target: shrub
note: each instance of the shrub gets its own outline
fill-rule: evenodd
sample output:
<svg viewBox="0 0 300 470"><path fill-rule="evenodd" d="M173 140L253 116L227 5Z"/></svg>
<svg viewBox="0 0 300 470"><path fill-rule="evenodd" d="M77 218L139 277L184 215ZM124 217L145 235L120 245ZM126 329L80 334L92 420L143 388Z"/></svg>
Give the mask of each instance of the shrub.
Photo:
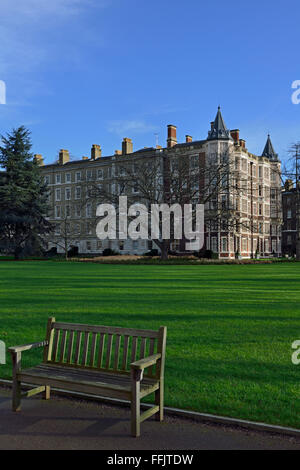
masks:
<svg viewBox="0 0 300 470"><path fill-rule="evenodd" d="M158 250L159 249L153 249L149 251L144 254L144 256L148 256L152 257L153 256L157 256L159 255Z"/></svg>
<svg viewBox="0 0 300 470"><path fill-rule="evenodd" d="M49 250L45 252L46 256L50 257L58 255L57 254L57 248L55 247L53 247Z"/></svg>
<svg viewBox="0 0 300 470"><path fill-rule="evenodd" d="M105 248L102 254L104 256L115 256L119 254L119 253L115 251L110 248L106 248L106 250Z"/></svg>
<svg viewBox="0 0 300 470"><path fill-rule="evenodd" d="M72 246L68 251L68 255L69 257L73 257L78 256L78 247L76 246Z"/></svg>

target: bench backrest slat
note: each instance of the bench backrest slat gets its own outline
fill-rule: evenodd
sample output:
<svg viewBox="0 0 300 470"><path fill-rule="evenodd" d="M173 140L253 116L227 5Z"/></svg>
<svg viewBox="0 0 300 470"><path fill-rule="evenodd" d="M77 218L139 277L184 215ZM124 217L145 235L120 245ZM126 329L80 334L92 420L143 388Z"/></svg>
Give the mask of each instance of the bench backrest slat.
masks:
<svg viewBox="0 0 300 470"><path fill-rule="evenodd" d="M130 370L130 363L158 352L165 356L165 344L166 328L162 327L158 330L149 330L104 326L56 322L54 318L50 318L48 322L47 331L47 340L50 342L44 355L44 361L67 366L84 367L109 371L120 371L128 374ZM156 366L151 366L146 370L145 375L151 377L161 377L163 373L164 361L164 356Z"/></svg>

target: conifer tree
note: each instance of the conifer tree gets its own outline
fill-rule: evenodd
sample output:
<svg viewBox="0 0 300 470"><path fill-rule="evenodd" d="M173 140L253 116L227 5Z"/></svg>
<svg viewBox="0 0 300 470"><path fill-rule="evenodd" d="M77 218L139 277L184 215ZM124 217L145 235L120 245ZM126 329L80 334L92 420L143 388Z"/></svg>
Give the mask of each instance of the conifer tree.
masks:
<svg viewBox="0 0 300 470"><path fill-rule="evenodd" d="M1 136L2 145L0 145L0 166L4 171L0 172L0 250L14 254L15 259L19 259L24 253L29 253L34 251L43 244L43 236L51 231L51 224L46 220L47 209L47 188L42 179L39 169L39 163L34 159L31 149L32 145L29 130L22 126L5 136Z"/></svg>

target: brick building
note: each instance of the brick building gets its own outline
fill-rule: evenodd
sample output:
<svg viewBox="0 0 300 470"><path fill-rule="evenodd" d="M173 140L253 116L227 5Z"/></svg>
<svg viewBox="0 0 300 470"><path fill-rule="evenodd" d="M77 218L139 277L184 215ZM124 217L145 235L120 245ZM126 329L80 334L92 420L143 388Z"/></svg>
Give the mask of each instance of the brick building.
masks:
<svg viewBox="0 0 300 470"><path fill-rule="evenodd" d="M131 139L125 138L122 143L122 151L116 151L114 155L103 157L100 145L92 145L90 158L84 156L81 160L71 161L67 150L60 150L58 161L52 164L44 165L42 155L36 155L43 175L49 186L49 201L51 208L49 219L56 225L56 230L49 243L49 248L53 247L62 236L61 232L62 222L66 223L72 235L72 245L77 246L80 253L89 253L100 254L104 248L110 247L122 253L142 254L152 248L156 248L151 240L98 240L95 233L96 202L86 202L86 189L90 181L115 193L120 176L120 164L137 165L142 161L168 158L172 163L184 158L191 162L191 171L199 161L208 165L210 161L218 161L225 156L230 163L227 182L227 186L212 197L205 203L205 248L214 252L221 258L232 258L236 256L249 257L259 254L265 256L281 254L281 232L282 214L281 203L280 162L275 152L269 135L262 155L257 156L247 150L245 140L241 139L238 129L228 131L219 108L215 119L212 123L206 139L194 141L188 134L184 143L178 143L176 126L168 125L167 147L147 148L134 151ZM174 251L180 249L180 243L174 242L171 247ZM199 184L199 195L201 192L201 185L205 185L205 177Z"/></svg>
<svg viewBox="0 0 300 470"><path fill-rule="evenodd" d="M285 183L282 194L283 221L282 232L282 253L285 255L293 256L296 254L297 234L297 193L296 188L293 182L288 179Z"/></svg>

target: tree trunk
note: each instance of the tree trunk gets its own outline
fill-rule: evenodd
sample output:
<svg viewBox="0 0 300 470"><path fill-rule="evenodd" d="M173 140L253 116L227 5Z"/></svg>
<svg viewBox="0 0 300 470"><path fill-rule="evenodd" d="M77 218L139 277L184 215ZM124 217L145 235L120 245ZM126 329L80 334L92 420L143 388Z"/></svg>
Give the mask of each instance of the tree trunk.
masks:
<svg viewBox="0 0 300 470"><path fill-rule="evenodd" d="M21 251L20 247L16 247L14 251L14 259L16 260L20 260Z"/></svg>
<svg viewBox="0 0 300 470"><path fill-rule="evenodd" d="M169 243L168 245L167 241L163 241L162 243L161 250L161 260L168 260L168 253Z"/></svg>
<svg viewBox="0 0 300 470"><path fill-rule="evenodd" d="M168 260L169 242L168 240L162 240L164 241L157 240L153 240L156 245L158 246L161 251L160 259L163 260Z"/></svg>

